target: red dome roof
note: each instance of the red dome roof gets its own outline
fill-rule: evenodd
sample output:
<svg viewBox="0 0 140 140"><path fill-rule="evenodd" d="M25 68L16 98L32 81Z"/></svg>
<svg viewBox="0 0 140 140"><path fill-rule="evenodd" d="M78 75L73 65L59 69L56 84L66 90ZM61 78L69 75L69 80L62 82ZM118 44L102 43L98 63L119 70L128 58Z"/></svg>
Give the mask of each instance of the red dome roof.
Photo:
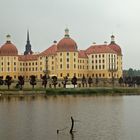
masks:
<svg viewBox="0 0 140 140"><path fill-rule="evenodd" d="M9 41L7 41L0 49L0 55L5 56L13 56L18 55L18 51L15 45L14 45Z"/></svg>
<svg viewBox="0 0 140 140"><path fill-rule="evenodd" d="M118 55L122 55L122 52L120 46L115 43L111 43L107 46L110 48L114 50Z"/></svg>
<svg viewBox="0 0 140 140"><path fill-rule="evenodd" d="M63 37L65 38L61 39L57 45L57 51L69 51L74 52L72 51L77 51L77 45L75 41L69 37Z"/></svg>

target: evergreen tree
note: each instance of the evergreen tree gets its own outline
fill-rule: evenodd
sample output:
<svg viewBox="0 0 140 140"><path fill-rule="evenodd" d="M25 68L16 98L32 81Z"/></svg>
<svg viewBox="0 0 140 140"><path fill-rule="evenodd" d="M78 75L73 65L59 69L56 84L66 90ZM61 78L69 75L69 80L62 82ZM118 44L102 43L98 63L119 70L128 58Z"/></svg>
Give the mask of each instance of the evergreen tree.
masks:
<svg viewBox="0 0 140 140"><path fill-rule="evenodd" d="M75 75L74 75L71 81L71 82L74 86L74 89L76 84L77 86L77 79Z"/></svg>
<svg viewBox="0 0 140 140"><path fill-rule="evenodd" d="M90 88L91 86L91 85L93 82L92 77L91 79L91 75L88 79L88 83Z"/></svg>
<svg viewBox="0 0 140 140"><path fill-rule="evenodd" d="M43 84L44 88L46 88L48 80L48 78L46 74L45 75L41 77L42 81L42 86Z"/></svg>
<svg viewBox="0 0 140 140"><path fill-rule="evenodd" d="M34 89L34 87L36 84L36 76L35 75L31 75L30 78L30 84L32 85L32 89Z"/></svg>
<svg viewBox="0 0 140 140"><path fill-rule="evenodd" d="M20 86L20 90L22 90L24 83L24 76L20 76L22 75L18 76L18 85Z"/></svg>
<svg viewBox="0 0 140 140"><path fill-rule="evenodd" d="M86 79L84 75L83 74L82 80L82 84L83 88L86 83Z"/></svg>
<svg viewBox="0 0 140 140"><path fill-rule="evenodd" d="M8 91L10 88L11 83L12 85L12 77L8 75L7 74L5 81L5 83L8 87Z"/></svg>
<svg viewBox="0 0 140 140"><path fill-rule="evenodd" d="M53 84L55 89L58 82L57 81L57 76L53 76L52 79L52 86Z"/></svg>
<svg viewBox="0 0 140 140"><path fill-rule="evenodd" d="M65 76L62 82L64 88L66 88L66 85L68 81L68 77L66 76Z"/></svg>

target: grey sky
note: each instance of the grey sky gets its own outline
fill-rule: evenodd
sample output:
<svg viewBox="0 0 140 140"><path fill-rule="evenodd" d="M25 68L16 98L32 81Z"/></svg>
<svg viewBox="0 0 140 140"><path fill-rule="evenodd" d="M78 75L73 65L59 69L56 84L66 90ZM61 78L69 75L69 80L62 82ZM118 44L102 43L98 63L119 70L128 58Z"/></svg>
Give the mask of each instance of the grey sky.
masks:
<svg viewBox="0 0 140 140"><path fill-rule="evenodd" d="M59 41L64 35L64 30L67 26L70 30L70 35L77 43L79 49L87 49L94 41L98 44L103 44L104 41L110 42L110 37L112 33L116 36L116 43L120 45L122 49L123 53L123 63L124 68L132 67L138 69L140 68L140 62L139 64L140 56L140 7L140 0L0 0L0 44L2 45L5 41L5 35L9 33L12 37L12 41L17 47L20 53L23 53L25 47L26 41L26 33L28 28L30 32L30 38L33 50L36 52L40 52L44 50L50 46L54 40Z"/></svg>

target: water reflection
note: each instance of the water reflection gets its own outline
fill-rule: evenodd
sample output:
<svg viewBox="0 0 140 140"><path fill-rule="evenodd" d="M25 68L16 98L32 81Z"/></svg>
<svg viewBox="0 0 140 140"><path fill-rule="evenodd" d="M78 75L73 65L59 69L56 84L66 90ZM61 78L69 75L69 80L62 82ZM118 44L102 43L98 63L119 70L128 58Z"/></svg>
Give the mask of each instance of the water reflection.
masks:
<svg viewBox="0 0 140 140"><path fill-rule="evenodd" d="M69 134L71 135L71 140L74 140L74 133Z"/></svg>
<svg viewBox="0 0 140 140"><path fill-rule="evenodd" d="M19 97L12 98L6 97L0 97L0 138L3 140L20 140L22 137L22 140L36 140L40 139L57 140L87 140L85 139L93 140L91 139L97 140L101 139L108 140L125 140L140 139L140 135L138 131L140 128L139 123L140 125L139 117L140 119L140 110L139 106L140 102L140 97L138 96L133 97L111 96L73 96L67 95L69 96L28 96L19 98ZM70 115L72 117L80 122L75 122L74 129L77 132L71 134L69 133L71 125ZM61 128L66 128L57 135L56 130Z"/></svg>

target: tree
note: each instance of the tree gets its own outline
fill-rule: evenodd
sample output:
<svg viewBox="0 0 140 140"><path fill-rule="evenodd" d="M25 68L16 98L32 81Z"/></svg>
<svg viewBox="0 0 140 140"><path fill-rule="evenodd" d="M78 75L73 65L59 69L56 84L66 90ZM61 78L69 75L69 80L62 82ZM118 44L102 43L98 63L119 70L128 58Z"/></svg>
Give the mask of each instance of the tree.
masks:
<svg viewBox="0 0 140 140"><path fill-rule="evenodd" d="M86 83L86 79L84 75L83 74L82 80L82 84L83 88Z"/></svg>
<svg viewBox="0 0 140 140"><path fill-rule="evenodd" d="M98 86L99 80L97 75L95 81L96 86Z"/></svg>
<svg viewBox="0 0 140 140"><path fill-rule="evenodd" d="M41 77L42 81L42 86L43 84L44 88L46 88L48 80L48 78L46 74L45 75Z"/></svg>
<svg viewBox="0 0 140 140"><path fill-rule="evenodd" d="M18 85L20 86L20 90L22 90L24 83L24 76L20 76L22 75L18 76Z"/></svg>
<svg viewBox="0 0 140 140"><path fill-rule="evenodd" d="M36 84L36 76L35 75L31 75L30 78L30 84L32 85L32 89L34 89L34 87Z"/></svg>
<svg viewBox="0 0 140 140"><path fill-rule="evenodd" d="M128 72L128 76L131 77L135 76L134 75L134 72L132 68L129 68Z"/></svg>
<svg viewBox="0 0 140 140"><path fill-rule="evenodd" d="M90 88L91 86L91 85L93 82L92 77L91 79L91 75L88 79L88 83Z"/></svg>
<svg viewBox="0 0 140 140"><path fill-rule="evenodd" d="M0 76L0 85L3 85L4 84L3 77L4 76Z"/></svg>
<svg viewBox="0 0 140 140"><path fill-rule="evenodd" d="M123 82L123 78L121 77L120 76L118 83L119 81L120 86L122 86Z"/></svg>
<svg viewBox="0 0 140 140"><path fill-rule="evenodd" d="M77 79L75 75L74 75L71 81L71 82L74 86L74 89L76 84L77 86Z"/></svg>
<svg viewBox="0 0 140 140"><path fill-rule="evenodd" d="M68 77L66 76L65 76L63 81L62 82L64 88L66 88L66 85L68 81Z"/></svg>
<svg viewBox="0 0 140 140"><path fill-rule="evenodd" d="M53 84L55 89L56 88L57 82L57 76L52 76L52 86Z"/></svg>
<svg viewBox="0 0 140 140"><path fill-rule="evenodd" d="M8 87L8 91L10 88L11 83L12 85L12 77L8 75L7 74L5 81L5 83Z"/></svg>

